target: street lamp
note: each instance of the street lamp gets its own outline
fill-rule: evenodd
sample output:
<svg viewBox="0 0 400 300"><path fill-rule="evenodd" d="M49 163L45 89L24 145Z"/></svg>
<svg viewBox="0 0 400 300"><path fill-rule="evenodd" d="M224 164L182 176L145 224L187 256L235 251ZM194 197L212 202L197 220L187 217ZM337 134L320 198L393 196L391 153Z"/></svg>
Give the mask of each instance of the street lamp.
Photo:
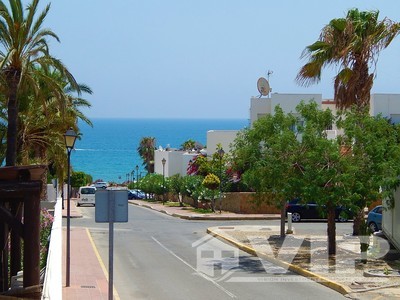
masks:
<svg viewBox="0 0 400 300"><path fill-rule="evenodd" d="M163 205L165 201L165 168L166 160L164 157L162 160L162 166L163 170L162 168L163 180Z"/></svg>
<svg viewBox="0 0 400 300"><path fill-rule="evenodd" d="M68 180L67 191L67 229L66 250L66 287L70 287L70 160L71 152L74 147L75 142L77 137L77 135L73 130L71 127L70 129L68 129L64 135L65 143L67 149L68 159L68 167L67 176Z"/></svg>
<svg viewBox="0 0 400 300"><path fill-rule="evenodd" d="M139 174L138 169L139 171L139 167L137 164L135 168L136 168L136 180L137 178L136 183L136 187L138 190L139 185L138 187Z"/></svg>
<svg viewBox="0 0 400 300"><path fill-rule="evenodd" d="M221 214L221 210L222 194L222 159L225 153L222 147L218 151L219 160L220 164L220 175L219 194L219 208Z"/></svg>
<svg viewBox="0 0 400 300"><path fill-rule="evenodd" d="M135 171L133 169L131 172L131 180L133 183L133 189L135 187L134 184L134 175Z"/></svg>

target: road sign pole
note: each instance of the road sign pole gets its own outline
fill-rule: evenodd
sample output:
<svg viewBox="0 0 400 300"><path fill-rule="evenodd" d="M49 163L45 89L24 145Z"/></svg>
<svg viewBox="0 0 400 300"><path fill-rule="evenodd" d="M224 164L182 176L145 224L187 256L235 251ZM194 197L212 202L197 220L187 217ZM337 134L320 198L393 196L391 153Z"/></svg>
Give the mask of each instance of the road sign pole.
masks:
<svg viewBox="0 0 400 300"><path fill-rule="evenodd" d="M113 300L113 258L114 238L114 219L115 211L114 213L115 207L115 193L111 192L109 192L109 243L109 293L108 291L109 296L109 300Z"/></svg>

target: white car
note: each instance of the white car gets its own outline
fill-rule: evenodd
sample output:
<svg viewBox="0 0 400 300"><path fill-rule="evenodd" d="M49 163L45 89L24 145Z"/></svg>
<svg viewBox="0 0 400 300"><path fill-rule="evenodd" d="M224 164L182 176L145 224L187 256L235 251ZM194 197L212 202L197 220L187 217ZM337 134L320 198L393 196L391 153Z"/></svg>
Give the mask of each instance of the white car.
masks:
<svg viewBox="0 0 400 300"><path fill-rule="evenodd" d="M77 200L76 205L79 206L83 204L89 204L95 206L95 199L96 187L90 186L82 186L84 187L80 187L78 191L78 196Z"/></svg>
<svg viewBox="0 0 400 300"><path fill-rule="evenodd" d="M101 182L96 182L94 183L94 187L99 188L107 189L106 188L108 187L108 183L107 182L103 182L99 181Z"/></svg>

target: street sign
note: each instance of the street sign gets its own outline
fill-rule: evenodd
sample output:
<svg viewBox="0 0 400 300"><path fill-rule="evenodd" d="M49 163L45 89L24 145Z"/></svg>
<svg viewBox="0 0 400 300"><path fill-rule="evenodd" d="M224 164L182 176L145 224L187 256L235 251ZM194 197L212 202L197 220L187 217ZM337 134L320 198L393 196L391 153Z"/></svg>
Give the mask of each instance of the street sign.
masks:
<svg viewBox="0 0 400 300"><path fill-rule="evenodd" d="M99 223L109 222L109 280L108 299L111 300L113 299L113 266L114 232L114 222L128 222L128 190L112 190L97 190L95 196L95 221Z"/></svg>
<svg viewBox="0 0 400 300"><path fill-rule="evenodd" d="M128 222L128 190L97 190L95 196L95 221L98 223L106 223L111 222ZM114 203L114 205L111 204Z"/></svg>

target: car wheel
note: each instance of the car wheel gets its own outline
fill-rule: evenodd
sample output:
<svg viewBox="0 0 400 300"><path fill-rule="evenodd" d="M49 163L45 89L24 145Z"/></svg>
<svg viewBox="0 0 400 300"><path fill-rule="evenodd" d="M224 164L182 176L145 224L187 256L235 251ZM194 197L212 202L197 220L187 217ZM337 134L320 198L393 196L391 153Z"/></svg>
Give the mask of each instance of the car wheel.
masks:
<svg viewBox="0 0 400 300"><path fill-rule="evenodd" d="M292 221L294 222L298 222L301 220L301 216L300 213L296 212L293 212L292 215Z"/></svg>
<svg viewBox="0 0 400 300"><path fill-rule="evenodd" d="M80 205L80 203L77 203L78 208Z"/></svg>
<svg viewBox="0 0 400 300"><path fill-rule="evenodd" d="M378 231L378 228L375 222L370 222L369 225L368 225L371 231L371 232L375 232Z"/></svg>

